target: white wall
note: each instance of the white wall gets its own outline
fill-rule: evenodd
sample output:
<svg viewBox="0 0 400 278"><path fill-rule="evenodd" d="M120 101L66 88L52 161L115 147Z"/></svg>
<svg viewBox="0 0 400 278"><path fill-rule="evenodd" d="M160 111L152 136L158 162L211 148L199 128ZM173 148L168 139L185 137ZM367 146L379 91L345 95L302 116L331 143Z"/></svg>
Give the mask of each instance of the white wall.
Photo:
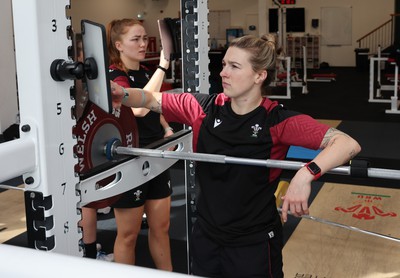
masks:
<svg viewBox="0 0 400 278"><path fill-rule="evenodd" d="M386 21L390 19L390 14L394 13L395 5L395 0L386 0L382 1L370 0L297 0L297 4L290 7L305 7L306 11L306 30L305 34L321 35L321 26L314 30L311 26L311 19L320 19L321 7L352 7L352 45L340 46L321 46L321 61L327 62L332 66L355 66L355 55L354 50L357 46L356 40ZM105 24L114 18L131 17L136 17L137 13L145 12L145 26L149 35L158 37L157 26L155 23L157 18L170 17L178 17L180 10L180 0L116 0L112 1L106 0L71 0L72 8L72 15L75 29L79 29L79 21L83 18L87 18ZM265 17L268 13L265 11L259 12L260 7L267 9L274 7L272 1L260 0L209 0L208 5L210 10L231 10L231 27L242 27L245 32L249 32L246 20L250 17L254 17L254 14L259 14L259 23L266 24L257 28L263 32L268 29L268 21ZM304 35L296 33L292 35Z"/></svg>
<svg viewBox="0 0 400 278"><path fill-rule="evenodd" d="M352 45L331 47L327 46L321 46L321 61L327 62L332 66L355 66L355 56L354 49L357 48L356 40L389 19L395 8L395 0L386 0L382 1L370 0L297 0L295 7L306 7L306 33L321 35L320 28L312 29L311 24L311 19L320 19L321 7L335 7L339 6L352 7ZM66 13L71 16L74 30L80 32L80 19L89 19L105 25L114 18L136 17L138 13L144 14L144 24L149 35L158 37L156 19L167 17L178 17L180 13L180 0L71 0L71 10ZM1 20L0 29L2 36L0 43L0 129L1 133L12 124L16 122L18 111L17 93L16 84L11 9L11 0L0 0L0 16ZM210 10L231 10L231 27L241 27L247 32L248 28L246 20L258 14L259 22L258 30L264 33L268 28L267 11L258 11L262 9L268 9L272 7L272 1L262 0L209 0L208 5ZM157 48L160 45L157 39Z"/></svg>
<svg viewBox="0 0 400 278"><path fill-rule="evenodd" d="M0 133L1 133L12 124L17 122L18 107L17 100L16 77L15 61L12 26L11 7L11 0L0 0L0 20L1 18L0 31L1 36L0 45L0 121Z"/></svg>
<svg viewBox="0 0 400 278"><path fill-rule="evenodd" d="M113 19L130 18L137 18L138 13L144 15L144 25L149 36L154 36L159 38L156 19L168 17L175 18L179 17L180 9L180 0L112 0L71 0L71 9L69 13L71 17L73 27L76 32L80 32L80 21L83 19L87 19L106 25ZM159 41L157 38L157 48L159 48Z"/></svg>
<svg viewBox="0 0 400 278"><path fill-rule="evenodd" d="M355 66L355 55L354 50L357 46L356 40L388 20L395 9L395 0L386 0L382 1L370 0L297 0L297 4L292 7L306 7L306 33L321 35L321 28L313 29L311 25L311 19L320 19L321 7L352 7L352 45L330 47L321 45L321 61L327 62L332 66ZM105 25L114 18L135 17L140 13L144 15L144 24L149 35L158 37L156 19L167 17L179 17L180 11L180 0L71 0L71 10L66 12L72 19L74 30L80 32L80 19L89 19ZM1 20L0 29L2 36L0 43L0 129L1 133L12 124L17 122L18 107L15 68L15 63L12 26L11 0L0 0L0 16ZM258 31L264 33L268 28L267 9L273 7L272 1L262 0L209 0L208 5L210 10L231 10L231 27L241 27L248 33L248 20L256 21L254 16L258 15ZM157 39L157 48L160 43Z"/></svg>
<svg viewBox="0 0 400 278"><path fill-rule="evenodd" d="M315 18L320 19L321 7L352 7L352 45L346 46L336 46L332 47L326 46L321 46L321 61L327 62L332 66L355 66L355 56L354 49L358 47L357 40L372 30L390 19L390 14L393 14L395 10L395 1L393 0L376 1L372 0L337 0L333 1L329 0L297 0L297 4L296 7L306 7L306 33L324 35L320 33L321 27L315 29L311 28L311 19Z"/></svg>

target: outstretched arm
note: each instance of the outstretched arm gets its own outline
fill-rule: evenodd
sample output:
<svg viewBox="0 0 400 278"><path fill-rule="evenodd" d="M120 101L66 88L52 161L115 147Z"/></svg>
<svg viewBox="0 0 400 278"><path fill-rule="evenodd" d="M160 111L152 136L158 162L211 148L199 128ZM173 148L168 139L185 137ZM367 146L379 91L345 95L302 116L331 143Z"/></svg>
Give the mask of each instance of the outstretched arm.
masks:
<svg viewBox="0 0 400 278"><path fill-rule="evenodd" d="M138 108L143 107L158 113L162 113L161 106L162 97L162 93L158 92L153 92L147 91L143 89L133 88L124 88L116 83L111 81L112 103L114 108L119 108L122 104L126 106L131 107Z"/></svg>
<svg viewBox="0 0 400 278"><path fill-rule="evenodd" d="M164 69L168 70L169 66L169 60L164 57L164 53L161 49L160 55L160 59L159 66L154 73L151 78L143 89L149 91L160 91L160 89L163 83L165 75ZM133 111L136 117L144 117L149 111L148 109L144 108L132 108Z"/></svg>
<svg viewBox="0 0 400 278"><path fill-rule="evenodd" d="M330 128L326 133L321 143L320 149L324 149L312 160L321 168L321 174L323 174L330 170L347 162L360 152L361 148L357 141L352 138L348 135L334 128ZM297 171L291 182L286 194L282 199L284 200L282 207L282 218L285 223L287 220L287 214L289 210L293 215L298 216L305 214L309 214L308 204L308 200L311 190L311 183L315 177L304 167L303 167Z"/></svg>

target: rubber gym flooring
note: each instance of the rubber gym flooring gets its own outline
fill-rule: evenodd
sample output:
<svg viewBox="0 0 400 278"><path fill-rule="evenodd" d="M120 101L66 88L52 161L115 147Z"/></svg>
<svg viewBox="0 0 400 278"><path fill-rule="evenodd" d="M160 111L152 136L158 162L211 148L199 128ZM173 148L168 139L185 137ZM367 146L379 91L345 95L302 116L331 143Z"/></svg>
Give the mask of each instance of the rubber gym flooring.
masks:
<svg viewBox="0 0 400 278"><path fill-rule="evenodd" d="M359 141L363 150L358 157L369 161L370 167L381 168L400 169L400 115L385 114L385 109L389 109L390 104L368 103L369 89L368 72L350 68L331 68L318 71L324 73L333 73L337 75L335 82L308 82L308 95L303 95L300 88L292 88L292 100L279 100L290 109L308 114L347 133ZM347 232L331 228L319 223L307 223L307 220L290 218L284 226L285 245L284 254L286 277L397 277L383 275L389 271L400 276L400 253L385 241L369 236L354 239L354 232ZM323 206L328 204L334 207L350 208L356 201L350 198L354 196L347 190L367 192L357 196L371 195L390 196L398 203L400 180L354 178L346 176L326 175L317 182L314 181L310 201L313 214L356 226L363 227L362 219L355 222L348 222L342 214L339 218L334 215L331 209ZM183 163L179 162L171 168L173 189L170 232L173 263L175 272L187 273L185 230L184 183ZM27 240L24 223L23 192L15 190L0 190L0 243L26 247ZM365 227L372 231L379 227L387 227L378 231L400 237L400 222L398 218L400 214L400 205L392 206L393 202L376 204L380 211L392 211L396 217L386 217L384 222L374 225L369 221ZM112 247L115 236L115 223L112 212L106 215L99 215L98 230L99 241L106 252L112 252ZM147 230L143 229L137 245L137 265L154 267L147 246ZM386 254L385 262L395 266L391 268L370 254L377 254L382 257L379 246L385 246ZM337 272L341 267L335 263L334 256L340 257L347 275ZM308 160L304 153L296 153L289 159L300 160ZM5 183L15 186L21 185L21 179L17 178ZM282 178L288 180L293 176L293 171L284 171ZM326 255L333 249L322 248L333 243L337 247L332 255ZM374 246L378 249L361 250L362 246ZM334 199L333 203L325 202L326 199ZM310 239L310 231L315 237ZM295 256L299 251L302 256ZM297 259L303 256L308 259ZM322 265L325 271L317 266ZM315 244L318 248L311 248ZM343 256L349 252L350 256Z"/></svg>

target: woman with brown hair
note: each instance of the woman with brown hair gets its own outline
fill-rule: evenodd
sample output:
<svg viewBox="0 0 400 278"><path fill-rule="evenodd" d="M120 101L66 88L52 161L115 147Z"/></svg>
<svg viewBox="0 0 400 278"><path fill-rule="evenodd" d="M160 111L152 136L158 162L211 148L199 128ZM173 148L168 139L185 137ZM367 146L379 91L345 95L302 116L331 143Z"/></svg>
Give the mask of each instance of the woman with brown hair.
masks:
<svg viewBox="0 0 400 278"><path fill-rule="evenodd" d="M117 228L117 235L114 247L114 261L122 263L135 264L135 246L141 228L142 218L145 212L148 225L148 238L150 252L156 267L163 270L172 271L169 236L171 194L172 192L169 169L160 175L148 182L123 194L121 198L113 205ZM137 20L125 18L120 20L114 20L107 25L107 42L110 61L110 79L122 86L128 88L142 88L153 91L159 91L163 83L164 76L169 66L169 57L164 57L162 50L159 65L154 73L140 64L145 58L148 41L148 36L141 22ZM173 131L162 115L145 108L134 108L133 111L137 121L139 136L139 146L143 147L164 137L172 135Z"/></svg>

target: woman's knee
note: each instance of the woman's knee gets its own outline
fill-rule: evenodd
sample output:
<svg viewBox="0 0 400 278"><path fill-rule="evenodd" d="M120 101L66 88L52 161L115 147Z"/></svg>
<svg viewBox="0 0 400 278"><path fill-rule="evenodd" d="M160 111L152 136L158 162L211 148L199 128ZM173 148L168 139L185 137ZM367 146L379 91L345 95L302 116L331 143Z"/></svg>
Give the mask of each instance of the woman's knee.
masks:
<svg viewBox="0 0 400 278"><path fill-rule="evenodd" d="M149 227L150 230L155 233L159 233L163 234L168 233L170 226L170 220L169 218L167 219L159 219L155 221L153 221L150 219L148 219L148 223Z"/></svg>

